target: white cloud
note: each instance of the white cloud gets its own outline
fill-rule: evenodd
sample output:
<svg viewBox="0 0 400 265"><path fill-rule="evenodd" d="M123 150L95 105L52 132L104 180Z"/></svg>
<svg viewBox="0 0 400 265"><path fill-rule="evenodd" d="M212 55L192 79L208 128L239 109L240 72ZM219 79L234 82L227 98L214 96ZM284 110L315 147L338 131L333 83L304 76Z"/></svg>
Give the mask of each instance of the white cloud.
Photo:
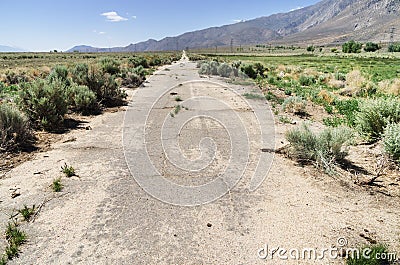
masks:
<svg viewBox="0 0 400 265"><path fill-rule="evenodd" d="M137 16L132 16L133 19L137 19Z"/></svg>
<svg viewBox="0 0 400 265"><path fill-rule="evenodd" d="M231 20L235 23L245 22L247 20L239 19L234 19L236 20Z"/></svg>
<svg viewBox="0 0 400 265"><path fill-rule="evenodd" d="M101 32L103 31L97 33L100 35L106 34L106 32Z"/></svg>
<svg viewBox="0 0 400 265"><path fill-rule="evenodd" d="M119 22L128 20L128 19L121 16L116 13L118 12L112 11L110 12L106 12L101 14L101 16L102 16L106 17L107 21L114 22Z"/></svg>
<svg viewBox="0 0 400 265"><path fill-rule="evenodd" d="M288 11L290 12L304 8L302 7L297 7Z"/></svg>

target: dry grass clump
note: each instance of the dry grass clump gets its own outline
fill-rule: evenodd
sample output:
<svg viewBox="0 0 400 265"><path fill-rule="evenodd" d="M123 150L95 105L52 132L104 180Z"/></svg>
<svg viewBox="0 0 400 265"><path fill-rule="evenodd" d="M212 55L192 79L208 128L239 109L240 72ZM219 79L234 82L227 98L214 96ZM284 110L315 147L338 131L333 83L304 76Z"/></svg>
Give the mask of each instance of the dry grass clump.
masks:
<svg viewBox="0 0 400 265"><path fill-rule="evenodd" d="M366 85L366 79L362 74L360 70L353 70L346 75L346 86L356 91L362 88Z"/></svg>
<svg viewBox="0 0 400 265"><path fill-rule="evenodd" d="M323 90L320 91L318 95L324 102L324 103L331 104L334 102L334 98L328 91L323 89Z"/></svg>
<svg viewBox="0 0 400 265"><path fill-rule="evenodd" d="M384 94L389 94L397 96L400 95L400 79L398 78L397 78L393 80L385 80L378 83L378 91Z"/></svg>

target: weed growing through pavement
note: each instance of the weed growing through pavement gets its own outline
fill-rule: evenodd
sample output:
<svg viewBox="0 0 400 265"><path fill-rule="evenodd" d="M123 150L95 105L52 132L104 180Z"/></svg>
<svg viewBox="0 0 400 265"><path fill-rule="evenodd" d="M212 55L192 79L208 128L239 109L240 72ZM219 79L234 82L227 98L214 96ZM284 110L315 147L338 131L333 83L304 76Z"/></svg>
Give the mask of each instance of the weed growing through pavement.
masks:
<svg viewBox="0 0 400 265"><path fill-rule="evenodd" d="M61 181L61 177L54 179L51 188L52 186L53 191L56 192L61 192L63 188L62 182Z"/></svg>
<svg viewBox="0 0 400 265"><path fill-rule="evenodd" d="M65 162L64 166L61 167L62 171L61 169L62 173L63 173L67 176L65 177L69 177L76 176L75 171L75 170L72 166L68 166Z"/></svg>
<svg viewBox="0 0 400 265"><path fill-rule="evenodd" d="M29 222L31 217L32 217L34 213L35 215L35 212L36 208L34 204L32 208L30 208L26 205L23 205L25 206L21 209L17 211L23 216L24 220Z"/></svg>

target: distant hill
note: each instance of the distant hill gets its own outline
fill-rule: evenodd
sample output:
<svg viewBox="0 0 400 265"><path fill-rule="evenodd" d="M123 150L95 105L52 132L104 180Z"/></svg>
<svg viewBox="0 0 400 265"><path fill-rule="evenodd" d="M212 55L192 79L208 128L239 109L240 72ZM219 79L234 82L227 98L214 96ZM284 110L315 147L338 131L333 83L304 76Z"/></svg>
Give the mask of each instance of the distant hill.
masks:
<svg viewBox="0 0 400 265"><path fill-rule="evenodd" d="M0 45L0 52L25 52L25 50L18 48L12 47L10 46Z"/></svg>
<svg viewBox="0 0 400 265"><path fill-rule="evenodd" d="M232 41L235 46L253 44L272 43L298 44L302 43L315 44L323 44L342 43L351 39L362 41L389 42L392 28L400 25L400 0L323 0L317 4L289 12L271 15L233 24L190 32L174 37L168 37L158 41L152 39L147 41L129 45L125 47L105 48L98 48L87 46L76 46L68 51L95 52L149 51L178 50L189 48L201 48L219 46L229 46ZM399 41L399 34L393 36Z"/></svg>

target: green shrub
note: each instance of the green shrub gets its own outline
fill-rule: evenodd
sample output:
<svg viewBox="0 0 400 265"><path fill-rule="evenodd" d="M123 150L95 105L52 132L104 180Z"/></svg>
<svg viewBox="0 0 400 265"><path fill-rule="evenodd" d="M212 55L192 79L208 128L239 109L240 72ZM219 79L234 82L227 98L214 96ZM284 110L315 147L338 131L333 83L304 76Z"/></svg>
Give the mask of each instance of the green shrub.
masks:
<svg viewBox="0 0 400 265"><path fill-rule="evenodd" d="M216 61L211 61L210 64L210 74L213 75L218 75L218 71L219 63Z"/></svg>
<svg viewBox="0 0 400 265"><path fill-rule="evenodd" d="M366 140L373 141L379 140L386 126L391 123L396 123L400 122L400 100L397 98L378 98L380 99L366 100L360 103L359 110L356 114L355 121L356 127L362 136L364 136Z"/></svg>
<svg viewBox="0 0 400 265"><path fill-rule="evenodd" d="M0 149L5 150L20 146L27 143L32 137L31 132L29 126L29 121L27 117L23 113L13 106L6 104L0 104Z"/></svg>
<svg viewBox="0 0 400 265"><path fill-rule="evenodd" d="M62 82L66 85L70 85L70 82L68 78L68 68L62 65L58 65L53 68L48 77L48 80L51 82L55 82L58 80Z"/></svg>
<svg viewBox="0 0 400 265"><path fill-rule="evenodd" d="M144 67L140 65L127 71L124 78L122 82L122 85L126 87L137 87L141 85L146 79L146 76L147 72L144 68Z"/></svg>
<svg viewBox="0 0 400 265"><path fill-rule="evenodd" d="M126 97L126 93L122 90L119 87L115 80L114 76L108 73L104 74L95 67L93 66L89 69L88 80L88 85L89 89L95 93L98 102L106 106L113 106L121 104Z"/></svg>
<svg viewBox="0 0 400 265"><path fill-rule="evenodd" d="M142 66L144 68L149 68L149 65L146 58L142 57L134 57L129 59L129 65L130 67L135 68L139 66Z"/></svg>
<svg viewBox="0 0 400 265"><path fill-rule="evenodd" d="M364 48L364 51L369 52L374 52L380 49L380 46L378 44L371 42L367 42Z"/></svg>
<svg viewBox="0 0 400 265"><path fill-rule="evenodd" d="M305 100L300 97L296 96L291 96L287 98L286 98L283 103L282 106L282 110L286 112L291 112L297 114L304 114L306 113L306 109L307 103Z"/></svg>
<svg viewBox="0 0 400 265"><path fill-rule="evenodd" d="M258 62L255 62L253 66L255 70L256 74L256 79L259 76L263 77L267 76L263 73L266 72L268 70L264 65Z"/></svg>
<svg viewBox="0 0 400 265"><path fill-rule="evenodd" d="M245 74L250 78L255 79L257 78L257 73L253 67L253 65L249 64L247 65L241 66L241 71Z"/></svg>
<svg viewBox="0 0 400 265"><path fill-rule="evenodd" d="M51 82L39 79L30 83L25 83L21 85L22 88L19 94L19 104L23 110L27 113L30 120L40 127L42 127L47 130L52 130L57 128L62 123L67 110L67 103L65 94L66 90L65 84L59 80Z"/></svg>
<svg viewBox="0 0 400 265"><path fill-rule="evenodd" d="M151 59L149 63L150 66L159 66L163 64L161 63L163 63L161 59L157 57L155 57Z"/></svg>
<svg viewBox="0 0 400 265"><path fill-rule="evenodd" d="M311 76L309 76L301 75L299 78L299 82L301 86L310 86L316 83L316 81L315 77Z"/></svg>
<svg viewBox="0 0 400 265"><path fill-rule="evenodd" d="M76 64L72 71L72 80L79 85L87 85L88 83L88 76L89 68L87 64L80 63L82 64Z"/></svg>
<svg viewBox="0 0 400 265"><path fill-rule="evenodd" d="M204 75L211 75L211 68L209 63L207 62L203 62L203 64L202 62L199 70L198 73Z"/></svg>
<svg viewBox="0 0 400 265"><path fill-rule="evenodd" d="M100 60L101 71L102 69L103 73L107 73L111 75L114 75L119 73L120 71L119 67L119 63L115 60L111 58L106 57L101 59Z"/></svg>
<svg viewBox="0 0 400 265"><path fill-rule="evenodd" d="M71 87L67 88L67 91L68 105L72 107L75 111L80 112L85 115L94 114L98 112L99 110L99 106L97 100L96 94L92 91L86 86L78 85L72 85Z"/></svg>
<svg viewBox="0 0 400 265"><path fill-rule="evenodd" d="M219 76L220 75L222 77L230 77L231 73L232 75L232 71L233 71L231 66L225 63L220 64L217 70Z"/></svg>
<svg viewBox="0 0 400 265"><path fill-rule="evenodd" d="M9 70L5 73L6 78L5 82L10 85L14 85L25 82L28 82L29 79L28 78L25 74L18 74Z"/></svg>
<svg viewBox="0 0 400 265"><path fill-rule="evenodd" d="M305 49L309 52L314 52L315 50L315 46L311 45L312 46L309 46Z"/></svg>
<svg viewBox="0 0 400 265"><path fill-rule="evenodd" d="M342 45L342 51L345 53L360 53L362 48L362 44L354 41L355 40L350 40L352 41L347 42Z"/></svg>
<svg viewBox="0 0 400 265"><path fill-rule="evenodd" d="M392 43L394 44L390 44L388 48L388 51L391 52L400 52L400 43Z"/></svg>
<svg viewBox="0 0 400 265"><path fill-rule="evenodd" d="M240 65L241 67L242 62L240 61L235 61L231 63L232 68L233 72L233 75L236 77L240 76L239 75Z"/></svg>
<svg viewBox="0 0 400 265"><path fill-rule="evenodd" d="M345 146L350 143L353 138L353 132L346 127L327 128L318 135L311 131L307 125L303 124L301 128L296 128L291 130L286 133L286 138L290 143L290 153L296 158L302 161L313 161L317 166L321 166L329 173L333 172L333 169L336 162L344 158L347 154L344 149Z"/></svg>
<svg viewBox="0 0 400 265"><path fill-rule="evenodd" d="M359 100L357 99L350 99L346 100L335 100L334 103L335 107L339 113L339 114L344 115L346 120L346 124L351 127L355 126L355 120L356 114L359 110Z"/></svg>
<svg viewBox="0 0 400 265"><path fill-rule="evenodd" d="M393 123L388 125L385 129L383 136L383 142L385 151L392 157L395 161L400 162L400 123Z"/></svg>
<svg viewBox="0 0 400 265"><path fill-rule="evenodd" d="M323 119L323 124L326 126L333 127L337 127L346 123L345 119L340 117L334 116L332 117L328 117Z"/></svg>
<svg viewBox="0 0 400 265"><path fill-rule="evenodd" d="M285 101L283 99L278 97L273 93L270 91L269 90L265 96L266 100L280 104L281 104Z"/></svg>

